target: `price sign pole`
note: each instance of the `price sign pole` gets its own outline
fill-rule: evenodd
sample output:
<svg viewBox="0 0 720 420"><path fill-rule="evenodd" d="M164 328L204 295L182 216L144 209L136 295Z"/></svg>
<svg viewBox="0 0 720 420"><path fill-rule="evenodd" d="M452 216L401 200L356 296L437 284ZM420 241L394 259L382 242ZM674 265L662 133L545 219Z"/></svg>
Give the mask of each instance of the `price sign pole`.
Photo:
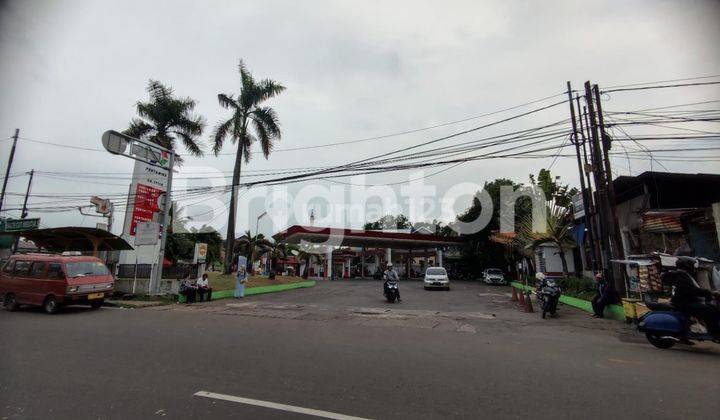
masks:
<svg viewBox="0 0 720 420"><path fill-rule="evenodd" d="M113 130L109 130L102 134L102 144L108 152L144 162L162 170L167 170L167 181L165 195L160 223L162 227L158 257L155 270L152 270L149 288L149 294L159 294L161 282L167 235L169 228L169 214L172 203L172 198L171 194L173 169L175 155L173 151L151 142L134 138Z"/></svg>

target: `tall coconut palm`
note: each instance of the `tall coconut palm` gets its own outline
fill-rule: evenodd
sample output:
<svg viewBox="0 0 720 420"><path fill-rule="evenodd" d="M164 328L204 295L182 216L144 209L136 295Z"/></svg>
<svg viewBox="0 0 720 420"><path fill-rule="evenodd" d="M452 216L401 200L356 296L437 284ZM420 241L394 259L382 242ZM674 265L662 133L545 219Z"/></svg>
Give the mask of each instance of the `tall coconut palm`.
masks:
<svg viewBox="0 0 720 420"><path fill-rule="evenodd" d="M147 89L150 96L150 102L137 102L136 107L139 118L133 118L128 129L123 132L129 136L150 141L171 150L175 151L177 139L181 141L187 151L194 156L202 156L203 153L199 139L205 127L205 122L203 118L192 113L197 103L189 97L183 98L175 98L173 89L156 80L150 80ZM180 164L183 160L178 156L175 161Z"/></svg>
<svg viewBox="0 0 720 420"><path fill-rule="evenodd" d="M281 132L278 118L274 110L260 104L281 93L286 88L274 80L266 79L256 81L240 59L239 68L241 87L239 94L219 94L218 99L221 106L232 111L232 116L227 120L218 124L215 129L214 136L213 152L217 155L221 150L226 138L230 137L232 143L237 145L232 181L230 208L228 213L227 238L234 238L237 203L237 195L243 158L247 164L251 157L251 145L258 141L263 154L266 160L274 147L274 141L281 139ZM232 262L233 249L234 243L229 239L226 243L226 256L225 267L226 273L231 268Z"/></svg>

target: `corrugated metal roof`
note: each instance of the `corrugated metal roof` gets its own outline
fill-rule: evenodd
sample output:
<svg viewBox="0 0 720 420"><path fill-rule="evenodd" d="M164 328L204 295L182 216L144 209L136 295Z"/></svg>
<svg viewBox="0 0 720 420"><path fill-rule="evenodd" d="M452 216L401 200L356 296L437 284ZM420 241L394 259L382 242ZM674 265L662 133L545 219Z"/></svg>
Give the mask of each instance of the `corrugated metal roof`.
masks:
<svg viewBox="0 0 720 420"><path fill-rule="evenodd" d="M684 232L682 221L683 217L703 210L699 209L677 209L675 210L660 210L648 211L643 214L642 219L643 220L642 227L643 231L647 232L666 233L680 233Z"/></svg>

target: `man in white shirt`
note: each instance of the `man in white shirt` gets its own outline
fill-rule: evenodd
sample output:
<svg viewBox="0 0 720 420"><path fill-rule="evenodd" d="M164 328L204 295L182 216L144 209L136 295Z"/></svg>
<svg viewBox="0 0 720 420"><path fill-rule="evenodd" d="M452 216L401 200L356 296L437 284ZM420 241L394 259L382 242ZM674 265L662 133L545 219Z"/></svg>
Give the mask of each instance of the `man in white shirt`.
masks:
<svg viewBox="0 0 720 420"><path fill-rule="evenodd" d="M210 301L211 299L212 290L209 286L208 275L207 273L203 273L201 277L197 279L196 284L198 297L200 302L204 300Z"/></svg>

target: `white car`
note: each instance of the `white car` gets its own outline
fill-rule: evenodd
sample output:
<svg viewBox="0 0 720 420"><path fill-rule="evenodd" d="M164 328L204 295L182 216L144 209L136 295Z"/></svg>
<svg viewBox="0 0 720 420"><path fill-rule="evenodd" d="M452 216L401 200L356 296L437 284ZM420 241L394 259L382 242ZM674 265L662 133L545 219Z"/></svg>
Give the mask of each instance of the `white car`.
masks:
<svg viewBox="0 0 720 420"><path fill-rule="evenodd" d="M424 278L424 287L426 291L433 288L441 288L446 290L450 290L450 284L447 272L444 267L427 267Z"/></svg>
<svg viewBox="0 0 720 420"><path fill-rule="evenodd" d="M483 281L488 284L507 284L503 274L502 270L495 268L489 268L483 271Z"/></svg>

